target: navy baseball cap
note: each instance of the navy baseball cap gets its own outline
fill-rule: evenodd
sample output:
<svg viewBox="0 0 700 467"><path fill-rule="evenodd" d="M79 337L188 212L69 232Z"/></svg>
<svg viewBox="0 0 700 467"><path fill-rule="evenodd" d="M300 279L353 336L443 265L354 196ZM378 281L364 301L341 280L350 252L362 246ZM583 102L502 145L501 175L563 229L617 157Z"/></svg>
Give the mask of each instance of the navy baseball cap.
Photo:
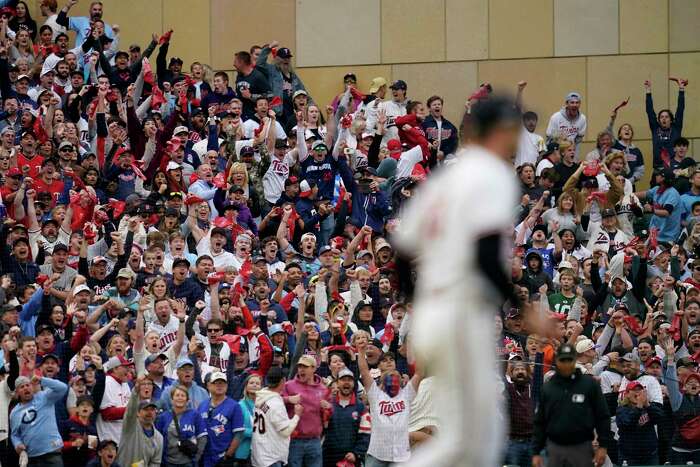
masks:
<svg viewBox="0 0 700 467"><path fill-rule="evenodd" d="M276 53L276 56L283 59L287 59L293 57L293 56L290 49L285 47L281 47L283 48L278 49Z"/></svg>

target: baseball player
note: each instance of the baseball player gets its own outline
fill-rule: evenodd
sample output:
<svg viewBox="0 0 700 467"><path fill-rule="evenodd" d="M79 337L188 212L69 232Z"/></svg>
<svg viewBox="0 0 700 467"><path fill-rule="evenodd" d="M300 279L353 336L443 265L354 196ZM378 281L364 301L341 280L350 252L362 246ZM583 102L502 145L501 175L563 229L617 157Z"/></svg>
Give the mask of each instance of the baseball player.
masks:
<svg viewBox="0 0 700 467"><path fill-rule="evenodd" d="M498 416L498 378L494 354L493 328L494 314L499 305L494 287L506 298L511 298L513 289L504 267L506 259L501 253L508 237L512 237L513 209L517 202L517 186L509 159L516 152L521 119L510 99L495 97L479 103L470 114L470 142L460 150L454 165L429 179L408 206L396 239L398 246L404 253L418 258L418 276L411 336L418 362L426 373L435 375L435 406L440 409L441 430L435 440L418 448L407 465L412 466L493 466L498 464L501 422Z"/></svg>

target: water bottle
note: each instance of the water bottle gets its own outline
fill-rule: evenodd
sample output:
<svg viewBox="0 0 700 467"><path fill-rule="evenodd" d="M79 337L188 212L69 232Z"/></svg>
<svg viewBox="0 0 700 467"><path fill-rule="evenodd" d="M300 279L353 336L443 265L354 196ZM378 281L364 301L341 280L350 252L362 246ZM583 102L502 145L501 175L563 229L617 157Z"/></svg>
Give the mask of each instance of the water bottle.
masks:
<svg viewBox="0 0 700 467"><path fill-rule="evenodd" d="M623 461L622 465L623 467L627 467L629 465L627 461L625 461L627 460Z"/></svg>

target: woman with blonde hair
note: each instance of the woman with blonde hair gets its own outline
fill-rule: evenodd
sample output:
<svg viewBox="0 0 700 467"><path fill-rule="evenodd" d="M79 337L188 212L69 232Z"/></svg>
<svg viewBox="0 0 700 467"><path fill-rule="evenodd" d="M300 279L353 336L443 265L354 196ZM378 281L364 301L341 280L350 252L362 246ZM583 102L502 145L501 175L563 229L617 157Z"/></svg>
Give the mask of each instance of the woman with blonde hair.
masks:
<svg viewBox="0 0 700 467"><path fill-rule="evenodd" d="M20 29L16 34L14 43L10 49L10 61L14 62L21 58L26 59L28 64L31 65L35 63L36 59L34 51L34 46L29 32L24 29Z"/></svg>
<svg viewBox="0 0 700 467"><path fill-rule="evenodd" d="M250 179L247 167L245 163L241 162L234 162L231 166L229 172L228 183L231 185L237 185L242 187L244 191L244 195L247 199L250 197L249 192L249 185Z"/></svg>
<svg viewBox="0 0 700 467"><path fill-rule="evenodd" d="M624 465L659 465L658 442L655 426L663 416L663 409L661 405L649 401L647 391L642 384L637 381L632 381L627 384L617 410L615 419L617 424L619 437L619 462Z"/></svg>
<svg viewBox="0 0 700 467"><path fill-rule="evenodd" d="M558 197L556 207L550 208L542 214L542 218L545 224L549 225L550 222L554 221L558 223L559 229L570 229L575 231L580 220L575 211L575 200L573 194L570 192L564 192Z"/></svg>

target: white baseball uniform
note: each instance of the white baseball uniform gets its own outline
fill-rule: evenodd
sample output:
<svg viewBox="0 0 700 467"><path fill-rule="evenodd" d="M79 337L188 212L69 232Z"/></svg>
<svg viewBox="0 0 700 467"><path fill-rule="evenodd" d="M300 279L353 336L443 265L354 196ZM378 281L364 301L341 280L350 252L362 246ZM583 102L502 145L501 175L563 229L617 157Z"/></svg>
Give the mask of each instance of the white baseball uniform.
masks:
<svg viewBox="0 0 700 467"><path fill-rule="evenodd" d="M496 466L500 458L501 423L498 418L498 381L494 351L494 288L485 276L479 272L477 262L477 244L480 238L502 233L509 237L512 232L513 208L517 203L517 185L511 164L481 147L470 146L458 151L456 163L429 178L406 208L396 240L397 247L419 259L414 313L410 333L418 361L434 375L435 406L439 411L441 431L435 441L418 448L407 465L412 467L425 466ZM498 262L506 263L506 258L492 258Z"/></svg>
<svg viewBox="0 0 700 467"><path fill-rule="evenodd" d="M290 420L283 400L279 394L264 388L258 392L256 396L252 438L251 445L251 459L253 467L266 467L278 462L287 463L291 435L298 423L300 416L294 415Z"/></svg>

